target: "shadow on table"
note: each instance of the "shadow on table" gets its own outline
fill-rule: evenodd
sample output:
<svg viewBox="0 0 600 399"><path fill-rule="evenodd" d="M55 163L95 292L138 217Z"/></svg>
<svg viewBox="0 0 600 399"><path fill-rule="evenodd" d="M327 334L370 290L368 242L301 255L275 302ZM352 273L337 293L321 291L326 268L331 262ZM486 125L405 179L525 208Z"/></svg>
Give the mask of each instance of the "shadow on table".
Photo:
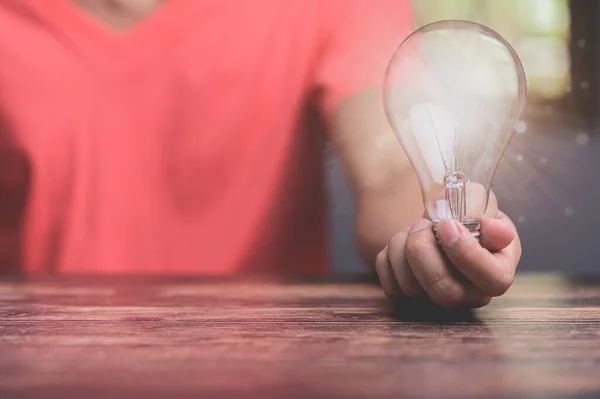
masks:
<svg viewBox="0 0 600 399"><path fill-rule="evenodd" d="M395 320L400 321L444 324L449 323L466 322L474 324L485 324L477 318L475 313L472 309L449 308L440 307L430 303L403 303L390 310L390 314Z"/></svg>

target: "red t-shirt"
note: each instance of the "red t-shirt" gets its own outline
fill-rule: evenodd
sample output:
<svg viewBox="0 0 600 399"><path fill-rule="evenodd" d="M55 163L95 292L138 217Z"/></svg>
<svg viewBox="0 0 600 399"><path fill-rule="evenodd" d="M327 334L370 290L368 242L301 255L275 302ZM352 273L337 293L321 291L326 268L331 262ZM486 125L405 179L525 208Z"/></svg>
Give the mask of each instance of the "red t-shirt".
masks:
<svg viewBox="0 0 600 399"><path fill-rule="evenodd" d="M379 84L394 49L411 30L409 8L406 0L229 0L169 0L144 21L123 33L112 30L69 0L0 0L0 251L4 267L17 265L29 271L113 273L227 273L239 271L320 272L327 268L327 226L319 138L303 110L311 97L326 120L344 99L367 85Z"/></svg>

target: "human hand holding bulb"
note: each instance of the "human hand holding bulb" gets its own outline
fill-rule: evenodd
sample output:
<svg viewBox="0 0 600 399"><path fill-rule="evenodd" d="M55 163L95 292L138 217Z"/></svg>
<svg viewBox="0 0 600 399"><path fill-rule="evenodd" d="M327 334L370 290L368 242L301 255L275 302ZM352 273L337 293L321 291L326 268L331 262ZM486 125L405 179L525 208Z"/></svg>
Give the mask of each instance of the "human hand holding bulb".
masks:
<svg viewBox="0 0 600 399"><path fill-rule="evenodd" d="M496 199L491 190L493 175L513 133L514 126L524 107L526 95L526 84L522 66L512 47L496 33L481 25L464 21L442 21L420 28L404 41L392 58L385 78L384 99L387 117L409 159L418 178L427 218L416 221L409 230L394 235L377 257L376 266L385 293L394 303L405 298L428 299L442 306L461 307L478 307L488 304L492 297L501 295L511 286L521 253L521 246L514 226L508 217L499 211Z"/></svg>

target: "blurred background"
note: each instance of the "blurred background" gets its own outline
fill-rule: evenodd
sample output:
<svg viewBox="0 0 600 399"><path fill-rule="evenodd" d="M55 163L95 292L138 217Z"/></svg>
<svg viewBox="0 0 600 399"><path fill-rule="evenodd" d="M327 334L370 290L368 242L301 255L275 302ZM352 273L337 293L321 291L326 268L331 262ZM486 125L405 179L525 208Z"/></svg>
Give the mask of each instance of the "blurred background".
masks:
<svg viewBox="0 0 600 399"><path fill-rule="evenodd" d="M574 273L588 273L600 270L600 234L595 228L600 222L600 142L598 135L600 120L598 103L600 64L600 26L596 24L600 11L600 2L592 0L412 0L418 26L445 19L461 19L479 22L497 31L512 44L522 61L528 80L528 104L494 180L494 190L499 198L501 207L513 220L519 229L524 249L520 270L557 270ZM354 202L338 160L332 151L327 151L327 171L330 190L330 211L333 234L333 257L335 272L354 273L366 270L354 249Z"/></svg>

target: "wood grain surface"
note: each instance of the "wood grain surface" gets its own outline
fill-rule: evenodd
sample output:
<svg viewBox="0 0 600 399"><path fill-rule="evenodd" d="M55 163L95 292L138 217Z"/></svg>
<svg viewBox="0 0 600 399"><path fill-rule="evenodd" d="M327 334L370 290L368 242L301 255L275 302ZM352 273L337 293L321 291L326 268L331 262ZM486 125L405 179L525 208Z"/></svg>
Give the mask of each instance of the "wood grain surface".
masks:
<svg viewBox="0 0 600 399"><path fill-rule="evenodd" d="M19 398L289 398L600 398L600 279L571 279L557 275L521 275L506 296L495 300L488 307L472 312L408 307L402 314L390 314L376 281L348 278L321 280L240 278L231 280L210 278L76 277L0 278L0 399Z"/></svg>

